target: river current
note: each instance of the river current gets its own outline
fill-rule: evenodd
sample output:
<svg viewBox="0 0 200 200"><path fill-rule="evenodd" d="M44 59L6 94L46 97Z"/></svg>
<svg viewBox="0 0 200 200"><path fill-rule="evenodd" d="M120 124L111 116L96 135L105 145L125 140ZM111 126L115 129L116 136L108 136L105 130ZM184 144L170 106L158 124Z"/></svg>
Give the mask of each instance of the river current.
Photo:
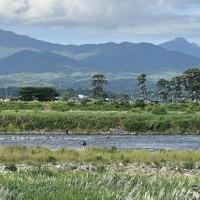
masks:
<svg viewBox="0 0 200 200"><path fill-rule="evenodd" d="M131 135L127 134L111 135L102 135L92 134L88 135L78 134L62 135L64 134L55 134L0 134L0 146L17 146L15 145L24 146L41 146L48 147L52 149L58 149L63 147L70 148L81 149L84 140L86 141L87 147L93 146L96 147L106 147L110 148L114 146L119 149L148 149L152 150L163 149L200 149L200 135Z"/></svg>

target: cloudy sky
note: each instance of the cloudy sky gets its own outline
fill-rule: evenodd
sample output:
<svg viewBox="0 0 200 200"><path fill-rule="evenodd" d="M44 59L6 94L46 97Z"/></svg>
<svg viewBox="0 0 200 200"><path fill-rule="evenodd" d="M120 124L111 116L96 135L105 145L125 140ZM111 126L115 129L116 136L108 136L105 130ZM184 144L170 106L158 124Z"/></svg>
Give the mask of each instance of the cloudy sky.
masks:
<svg viewBox="0 0 200 200"><path fill-rule="evenodd" d="M76 44L110 42L120 42L124 41L137 42L150 42L156 44L178 37L183 37L191 42L195 42L200 45L200 0L0 0L0 29L13 31L19 34L26 35L39 39L47 41L65 44Z"/></svg>

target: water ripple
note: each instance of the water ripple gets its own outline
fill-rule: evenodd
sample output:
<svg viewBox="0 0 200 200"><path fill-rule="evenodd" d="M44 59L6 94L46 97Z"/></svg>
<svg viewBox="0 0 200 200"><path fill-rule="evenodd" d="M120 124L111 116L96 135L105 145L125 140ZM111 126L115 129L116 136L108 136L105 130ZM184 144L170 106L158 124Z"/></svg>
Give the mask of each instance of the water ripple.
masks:
<svg viewBox="0 0 200 200"><path fill-rule="evenodd" d="M41 135L33 134L24 134L20 135L8 134L0 134L0 145L3 146L17 145L24 146L43 146L48 147L52 149L57 149L63 147L73 148L80 149L82 148L82 144L85 139L88 147L90 146L101 147L106 147L110 148L110 147L114 146L120 149L200 149L200 135L127 135L94 135L80 135L76 134L72 135L50 134L39 134Z"/></svg>

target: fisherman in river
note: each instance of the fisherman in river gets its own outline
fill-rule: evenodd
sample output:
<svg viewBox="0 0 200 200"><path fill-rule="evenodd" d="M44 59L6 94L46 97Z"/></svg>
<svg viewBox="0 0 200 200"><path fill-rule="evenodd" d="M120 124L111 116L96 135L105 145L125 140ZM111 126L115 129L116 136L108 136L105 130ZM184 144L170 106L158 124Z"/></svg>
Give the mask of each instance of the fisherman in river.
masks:
<svg viewBox="0 0 200 200"><path fill-rule="evenodd" d="M83 150L86 146L87 145L85 140L84 139L83 146Z"/></svg>

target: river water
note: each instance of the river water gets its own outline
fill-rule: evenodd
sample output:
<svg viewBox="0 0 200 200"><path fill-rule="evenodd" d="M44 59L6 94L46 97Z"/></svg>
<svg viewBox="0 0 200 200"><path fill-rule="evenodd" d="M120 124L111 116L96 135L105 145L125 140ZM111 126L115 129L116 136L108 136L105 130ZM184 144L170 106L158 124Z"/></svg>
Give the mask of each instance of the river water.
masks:
<svg viewBox="0 0 200 200"><path fill-rule="evenodd" d="M149 149L153 150L162 149L200 149L200 135L131 135L127 134L113 135L86 135L72 134L68 135L58 134L19 134L0 134L0 146L9 146L13 145L28 146L41 146L48 147L52 149L58 149L63 147L70 148L81 149L84 140L86 141L87 147L93 146L98 147L107 147L109 148L114 146L120 149Z"/></svg>

